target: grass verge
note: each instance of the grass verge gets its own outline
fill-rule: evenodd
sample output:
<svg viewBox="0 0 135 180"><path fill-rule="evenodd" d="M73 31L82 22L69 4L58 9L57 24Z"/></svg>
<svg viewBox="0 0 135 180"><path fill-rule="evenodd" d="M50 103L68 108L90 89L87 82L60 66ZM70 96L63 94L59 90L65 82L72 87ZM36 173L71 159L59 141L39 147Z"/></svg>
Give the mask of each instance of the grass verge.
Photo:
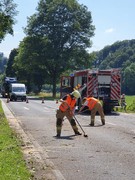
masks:
<svg viewBox="0 0 135 180"><path fill-rule="evenodd" d="M132 112L135 113L135 96L126 96L127 110L128 112Z"/></svg>
<svg viewBox="0 0 135 180"><path fill-rule="evenodd" d="M56 98L55 99L52 97L52 93L47 93L41 92L37 94L32 93L27 96L31 96L39 98L43 98L47 100L52 100L60 99L60 93L58 93L56 94Z"/></svg>
<svg viewBox="0 0 135 180"><path fill-rule="evenodd" d="M131 96L126 95L125 98L127 106L126 109L126 113L135 113L135 95ZM116 110L120 112L125 112L125 110L121 108L120 108Z"/></svg>
<svg viewBox="0 0 135 180"><path fill-rule="evenodd" d="M31 178L31 174L30 172L27 168L26 164L23 158L23 154L21 150L21 142L14 131L10 128L7 120L5 116L1 105L1 100L0 102L0 179L3 180L9 180L7 179L14 180L30 180Z"/></svg>

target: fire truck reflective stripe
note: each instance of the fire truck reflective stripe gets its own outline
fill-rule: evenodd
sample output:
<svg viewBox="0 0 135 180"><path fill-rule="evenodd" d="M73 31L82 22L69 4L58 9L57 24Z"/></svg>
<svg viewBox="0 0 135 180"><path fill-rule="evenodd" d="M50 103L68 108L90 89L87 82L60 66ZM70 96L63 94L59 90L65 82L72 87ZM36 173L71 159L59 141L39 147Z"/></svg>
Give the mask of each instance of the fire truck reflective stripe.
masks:
<svg viewBox="0 0 135 180"><path fill-rule="evenodd" d="M98 81L96 77L94 77L91 75L87 78L89 79L88 82L88 89L87 87L89 96L93 96L94 90L97 90L98 85ZM97 96L97 93L96 94Z"/></svg>
<svg viewBox="0 0 135 180"><path fill-rule="evenodd" d="M120 83L119 79L120 79L119 75L115 75L115 77L113 74L112 78L111 87L111 99L113 100L117 99L118 101L120 97Z"/></svg>

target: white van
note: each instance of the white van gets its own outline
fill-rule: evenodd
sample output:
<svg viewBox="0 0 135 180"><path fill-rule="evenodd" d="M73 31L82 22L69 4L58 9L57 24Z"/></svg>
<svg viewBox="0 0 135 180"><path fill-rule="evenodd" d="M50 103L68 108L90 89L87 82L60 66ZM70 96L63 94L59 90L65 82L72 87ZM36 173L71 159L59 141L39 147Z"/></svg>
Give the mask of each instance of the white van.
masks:
<svg viewBox="0 0 135 180"><path fill-rule="evenodd" d="M10 101L14 101L12 100L16 101L18 100L25 101L26 101L26 88L25 84L19 83L11 83L10 86L9 95Z"/></svg>

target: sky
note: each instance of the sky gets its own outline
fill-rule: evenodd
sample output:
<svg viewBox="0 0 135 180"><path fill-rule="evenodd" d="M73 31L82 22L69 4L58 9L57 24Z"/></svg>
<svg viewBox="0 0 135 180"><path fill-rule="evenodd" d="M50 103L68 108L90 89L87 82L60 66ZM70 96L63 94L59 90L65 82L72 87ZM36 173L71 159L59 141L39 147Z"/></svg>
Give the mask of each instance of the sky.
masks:
<svg viewBox="0 0 135 180"><path fill-rule="evenodd" d="M98 51L104 48L105 46L110 45L118 41L128 40L135 39L135 9L134 11L135 5L135 0L78 0L79 4L82 4L88 7L88 11L90 11L92 16L93 23L92 23L95 27L96 28L94 37L93 37L89 40L91 40L93 44L89 51L91 52L94 51ZM23 28L27 26L27 17L29 17L35 13L39 0L14 0L14 4L15 2L17 4L17 8L18 14L15 18L16 19L16 23L13 27L14 32L14 36L10 35L6 35L5 39L0 43L0 52L4 53L4 56L8 58L10 53L14 48L18 48L20 41L22 41L25 36L26 36L23 31Z"/></svg>

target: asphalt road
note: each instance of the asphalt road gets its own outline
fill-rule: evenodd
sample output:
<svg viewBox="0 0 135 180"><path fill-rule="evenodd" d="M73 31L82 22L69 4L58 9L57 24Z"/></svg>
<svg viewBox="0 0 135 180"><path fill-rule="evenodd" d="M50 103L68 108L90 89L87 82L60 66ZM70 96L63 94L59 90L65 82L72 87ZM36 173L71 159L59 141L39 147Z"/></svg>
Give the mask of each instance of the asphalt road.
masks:
<svg viewBox="0 0 135 180"><path fill-rule="evenodd" d="M52 163L53 169L56 172L58 180L63 180L61 179L70 180L135 180L135 167L134 169L135 161L135 114L129 114L131 115L125 113L121 114L113 113L110 115L106 115L106 125L101 127L101 122L99 116L96 116L96 120L95 127L89 127L90 118L87 114L79 115L76 114L76 118L77 118L88 137L80 136L75 136L69 123L66 118L63 123L62 136L59 140L55 137L56 133L56 127L55 129L56 119L55 115L57 109L59 105L54 101L49 101L45 100L43 104L41 100L30 100L30 98L28 103L24 102L11 102L7 103L6 99L2 99L13 114L26 134L27 134L33 144L39 147L42 158L44 154L44 159Z"/></svg>

